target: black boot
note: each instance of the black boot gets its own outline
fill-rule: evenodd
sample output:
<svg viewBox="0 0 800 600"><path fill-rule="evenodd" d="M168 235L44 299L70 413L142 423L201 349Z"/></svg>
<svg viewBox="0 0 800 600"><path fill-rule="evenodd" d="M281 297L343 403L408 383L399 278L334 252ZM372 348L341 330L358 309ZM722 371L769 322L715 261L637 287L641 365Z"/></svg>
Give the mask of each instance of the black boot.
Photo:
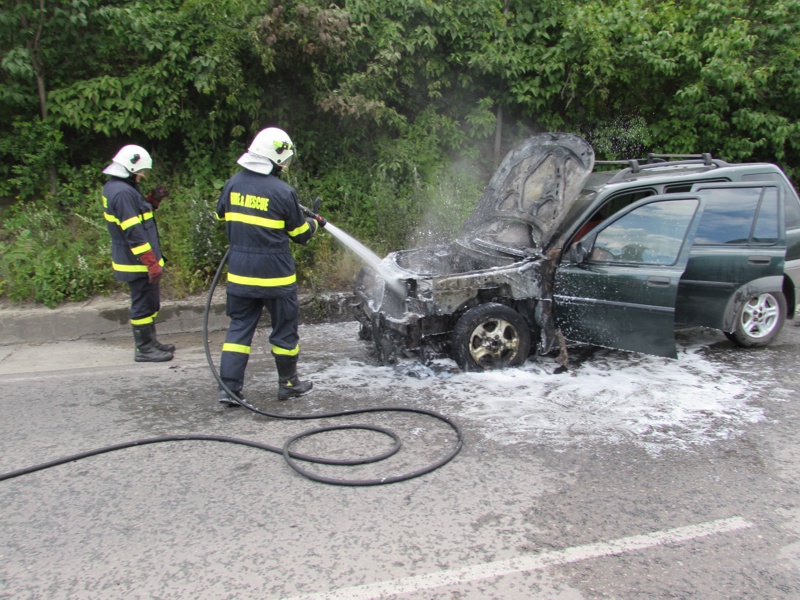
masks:
<svg viewBox="0 0 800 600"><path fill-rule="evenodd" d="M279 381L278 400L283 401L302 396L312 391L313 383L300 381L296 371L297 363L297 357L280 357L276 356L275 359L279 377Z"/></svg>
<svg viewBox="0 0 800 600"><path fill-rule="evenodd" d="M172 352L166 352L159 349L154 341L153 328L152 324L147 325L133 326L133 332L135 343L135 354L134 358L136 362L164 362L172 360L173 356Z"/></svg>
<svg viewBox="0 0 800 600"><path fill-rule="evenodd" d="M238 407L242 405L239 402L228 394L224 389L219 389L219 402L226 406L231 407ZM230 390L233 392L243 401L245 400L242 391Z"/></svg>
<svg viewBox="0 0 800 600"><path fill-rule="evenodd" d="M158 341L155 323L151 326L153 327L153 338L157 349L163 352L169 352L173 354L177 347L173 344L163 344Z"/></svg>

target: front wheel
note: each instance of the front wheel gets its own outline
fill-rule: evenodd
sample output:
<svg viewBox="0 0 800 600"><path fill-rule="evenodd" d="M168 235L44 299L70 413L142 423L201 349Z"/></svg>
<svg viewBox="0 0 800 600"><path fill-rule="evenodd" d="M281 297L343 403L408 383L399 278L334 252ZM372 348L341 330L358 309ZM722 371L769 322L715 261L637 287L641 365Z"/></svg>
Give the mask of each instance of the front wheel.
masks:
<svg viewBox="0 0 800 600"><path fill-rule="evenodd" d="M452 339L455 358L461 368L468 371L479 371L497 369L523 364L529 354L531 342L530 331L524 319L518 312L507 306L496 303L488 303L470 309L459 319L454 330Z"/></svg>
<svg viewBox="0 0 800 600"><path fill-rule="evenodd" d="M756 347L768 345L780 332L784 324L787 311L787 305L784 295L778 292L764 293L752 297L743 304L736 316L734 332L725 332L726 337L731 341L742 347Z"/></svg>

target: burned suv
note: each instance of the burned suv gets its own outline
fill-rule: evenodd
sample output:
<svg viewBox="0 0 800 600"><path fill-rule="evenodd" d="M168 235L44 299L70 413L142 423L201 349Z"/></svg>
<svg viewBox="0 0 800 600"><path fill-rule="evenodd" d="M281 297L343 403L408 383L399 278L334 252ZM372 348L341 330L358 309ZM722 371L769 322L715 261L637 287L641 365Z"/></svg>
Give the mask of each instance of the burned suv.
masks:
<svg viewBox="0 0 800 600"><path fill-rule="evenodd" d="M376 268L366 267L358 274L353 300L362 339L374 341L381 362L390 363L400 357L451 357L466 371L521 365L533 351L542 355L559 350L557 361L567 364L566 340L675 358L675 327L698 326L720 329L734 343L743 347L767 345L778 334L786 318L794 318L800 284L800 199L783 172L773 164L730 164L706 154L679 157L651 155L646 159L626 161L610 171L608 163L595 163L592 147L577 135L547 132L527 139L505 157L464 228L464 233L456 242L391 253Z"/></svg>

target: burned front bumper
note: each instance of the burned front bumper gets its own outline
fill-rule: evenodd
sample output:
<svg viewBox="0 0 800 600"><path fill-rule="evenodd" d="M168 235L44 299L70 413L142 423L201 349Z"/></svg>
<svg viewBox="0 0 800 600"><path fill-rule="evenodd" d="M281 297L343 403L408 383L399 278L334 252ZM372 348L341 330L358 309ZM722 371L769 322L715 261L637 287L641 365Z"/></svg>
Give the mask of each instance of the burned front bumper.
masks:
<svg viewBox="0 0 800 600"><path fill-rule="evenodd" d="M441 260L432 265L431 249L407 251L392 255L385 260L387 271L381 274L369 266L362 269L357 278L353 301L353 311L360 324L360 337L365 340L372 339L382 362L391 362L403 356L432 357L449 355L452 332L458 319L470 308L486 302L501 302L512 306L520 311L534 327L534 310L536 299L541 298L541 261L533 258L521 261L505 260L507 264L474 270L464 270L468 267L481 266L483 257L464 257L464 252L456 253L440 248L433 250ZM428 267L433 273L411 272L407 266Z"/></svg>

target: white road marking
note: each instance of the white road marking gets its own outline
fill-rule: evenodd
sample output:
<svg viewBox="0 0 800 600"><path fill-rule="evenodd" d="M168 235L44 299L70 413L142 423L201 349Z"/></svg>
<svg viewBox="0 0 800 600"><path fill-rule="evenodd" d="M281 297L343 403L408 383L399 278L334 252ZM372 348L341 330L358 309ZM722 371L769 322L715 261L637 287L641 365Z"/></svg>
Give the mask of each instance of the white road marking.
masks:
<svg viewBox="0 0 800 600"><path fill-rule="evenodd" d="M606 542L583 545L556 551L431 573L399 579L379 582L324 592L295 596L286 600L369 600L392 594L405 594L450 585L541 569L551 566L559 566L595 558L617 555L662 545L673 544L708 536L750 528L753 524L740 517L734 517L640 535L629 536Z"/></svg>

